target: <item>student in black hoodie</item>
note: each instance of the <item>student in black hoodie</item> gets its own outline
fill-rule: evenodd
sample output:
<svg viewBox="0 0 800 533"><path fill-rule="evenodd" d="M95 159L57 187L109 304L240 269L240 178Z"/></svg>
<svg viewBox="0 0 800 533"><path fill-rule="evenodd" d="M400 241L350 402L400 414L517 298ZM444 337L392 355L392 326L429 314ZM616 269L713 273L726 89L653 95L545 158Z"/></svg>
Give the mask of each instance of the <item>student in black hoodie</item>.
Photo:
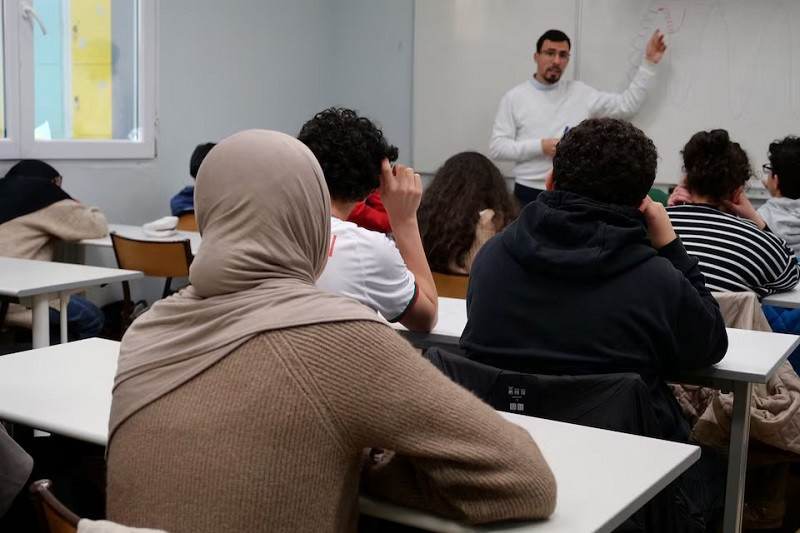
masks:
<svg viewBox="0 0 800 533"><path fill-rule="evenodd" d="M596 374L626 372L638 373L648 387L663 439L688 441L689 427L662 376L677 370L705 367L721 360L727 349L727 335L718 305L706 287L696 259L689 257L673 229L664 207L646 196L655 179L657 155L653 142L629 122L609 118L585 120L562 137L546 182L547 190L523 210L518 219L484 245L472 265L467 296L468 321L459 344L469 358L497 367L534 374Z"/></svg>

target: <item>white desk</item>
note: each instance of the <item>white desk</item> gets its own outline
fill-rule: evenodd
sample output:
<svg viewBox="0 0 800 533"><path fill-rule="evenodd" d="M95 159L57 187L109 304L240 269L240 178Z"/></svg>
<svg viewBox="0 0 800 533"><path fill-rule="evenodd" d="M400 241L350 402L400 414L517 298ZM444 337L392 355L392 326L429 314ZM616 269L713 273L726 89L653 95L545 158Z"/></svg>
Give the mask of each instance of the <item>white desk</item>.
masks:
<svg viewBox="0 0 800 533"><path fill-rule="evenodd" d="M725 507L724 528L725 533L741 531L741 512L743 504L745 472L750 425L750 404L753 383L765 383L800 342L799 336L727 328L729 347L724 359L711 367L683 373L670 380L705 385L713 384L716 388L725 388L733 391L734 395ZM427 334L407 331L400 323L391 325L419 349L437 346L458 350L458 342L467 320L465 299L439 298L439 320L433 331Z"/></svg>
<svg viewBox="0 0 800 533"><path fill-rule="evenodd" d="M61 301L61 330L62 342L66 336L66 308L69 294L86 288L113 282L133 279L142 277L142 273L137 271L98 267L73 264L0 257L0 299L19 302L33 308L32 331L34 348L49 346L49 300L59 297Z"/></svg>
<svg viewBox="0 0 800 533"><path fill-rule="evenodd" d="M0 357L0 419L105 446L107 439L112 387L117 365L119 342L97 338L92 338L28 351L12 353Z"/></svg>
<svg viewBox="0 0 800 533"><path fill-rule="evenodd" d="M116 224L109 224L109 232L115 232L122 236L128 237L141 240L162 241L177 241L189 239L193 256L196 255L200 247L201 239L199 232L181 231L179 230L175 235L164 238L157 238L145 235L141 226ZM112 248L110 236L93 239L84 239L78 242L85 246L95 246L105 248Z"/></svg>
<svg viewBox="0 0 800 533"><path fill-rule="evenodd" d="M611 531L700 457L698 447L511 414L500 414L531 432L554 472L558 483L558 502L554 516L547 521L496 525L478 531L515 531L568 532ZM119 342L96 338L0 356L0 419L22 424L101 445L106 445L113 383L119 350ZM360 503L364 513L404 523L431 527L436 531L470 531L456 522L364 497Z"/></svg>
<svg viewBox="0 0 800 533"><path fill-rule="evenodd" d="M795 309L800 307L800 287L795 287L793 290L781 293L778 293L764 297L761 304L766 305L782 307Z"/></svg>
<svg viewBox="0 0 800 533"><path fill-rule="evenodd" d="M700 457L700 449L694 446L508 413L499 413L505 418L521 426L531 433L555 474L558 487L558 496L556 510L551 518L545 521L522 523L507 523L479 527L466 525L418 511L400 507L368 497L361 497L361 509L363 513L433 531L469 531L492 532L503 531L549 533L609 532L613 530L692 464Z"/></svg>

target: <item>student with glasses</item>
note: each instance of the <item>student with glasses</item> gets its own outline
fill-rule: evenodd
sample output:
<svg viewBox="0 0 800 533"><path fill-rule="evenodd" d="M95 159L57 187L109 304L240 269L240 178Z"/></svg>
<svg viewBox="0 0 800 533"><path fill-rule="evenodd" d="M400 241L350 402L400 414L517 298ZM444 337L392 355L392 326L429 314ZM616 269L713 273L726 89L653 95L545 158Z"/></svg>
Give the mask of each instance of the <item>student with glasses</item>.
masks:
<svg viewBox="0 0 800 533"><path fill-rule="evenodd" d="M762 182L772 197L758 209L758 212L772 230L783 238L794 250L796 255L800 255L800 138L793 136L789 136L783 139L772 142L769 147L769 163L762 166L765 176Z"/></svg>
<svg viewBox="0 0 800 533"><path fill-rule="evenodd" d="M648 41L645 52L645 59L628 88L622 93L609 93L598 91L579 81L566 80L562 82L561 77L569 62L571 50L570 38L560 30L550 29L538 39L533 57L537 68L531 79L514 87L505 94L500 103L491 136L490 151L493 158L514 161L515 194L523 206L534 200L545 187L545 179L552 166L552 160L559 139L569 128L590 117L606 117L627 118L636 113L644 100L647 91L653 84L656 72L654 67L661 59L666 49L663 34L657 29Z"/></svg>

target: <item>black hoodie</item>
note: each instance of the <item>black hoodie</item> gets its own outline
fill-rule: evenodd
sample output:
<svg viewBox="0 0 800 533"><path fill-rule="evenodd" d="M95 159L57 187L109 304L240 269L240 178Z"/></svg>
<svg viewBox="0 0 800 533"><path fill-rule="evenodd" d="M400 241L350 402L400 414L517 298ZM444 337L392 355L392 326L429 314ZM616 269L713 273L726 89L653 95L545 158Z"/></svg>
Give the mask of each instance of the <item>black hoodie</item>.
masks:
<svg viewBox="0 0 800 533"><path fill-rule="evenodd" d="M563 191L547 191L523 210L518 220L484 245L472 265L467 296L468 322L459 343L470 358L501 368L537 374L586 374L637 372L648 386L665 439L686 440L689 430L662 376L676 371L704 367L721 360L727 349L727 335L718 305L706 287L695 258L690 258L678 239L656 251L649 242L644 216L635 208L598 202L587 197Z"/></svg>

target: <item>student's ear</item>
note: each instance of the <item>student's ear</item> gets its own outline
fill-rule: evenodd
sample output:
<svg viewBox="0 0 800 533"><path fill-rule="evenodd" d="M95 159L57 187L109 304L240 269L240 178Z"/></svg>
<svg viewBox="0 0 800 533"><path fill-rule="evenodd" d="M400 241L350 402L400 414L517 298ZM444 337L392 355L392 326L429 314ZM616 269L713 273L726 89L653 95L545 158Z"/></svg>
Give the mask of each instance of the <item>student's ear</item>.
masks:
<svg viewBox="0 0 800 533"><path fill-rule="evenodd" d="M545 186L546 190L550 191L555 190L555 186L553 174L553 170L551 169L548 173L546 177Z"/></svg>
<svg viewBox="0 0 800 533"><path fill-rule="evenodd" d="M687 184L687 179L688 179L686 174L684 173L682 178L680 182L681 185L686 186Z"/></svg>
<svg viewBox="0 0 800 533"><path fill-rule="evenodd" d="M729 198L729 200L733 203L738 203L738 200L741 194L743 194L744 189L744 185L741 185L735 189L731 194Z"/></svg>

